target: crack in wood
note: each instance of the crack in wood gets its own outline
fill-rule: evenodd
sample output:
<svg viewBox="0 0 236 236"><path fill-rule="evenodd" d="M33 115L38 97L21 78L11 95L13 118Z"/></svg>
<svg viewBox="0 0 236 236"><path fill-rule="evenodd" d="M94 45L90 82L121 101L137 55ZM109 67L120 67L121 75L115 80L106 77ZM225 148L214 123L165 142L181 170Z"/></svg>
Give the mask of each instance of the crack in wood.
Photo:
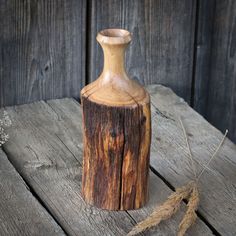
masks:
<svg viewBox="0 0 236 236"><path fill-rule="evenodd" d="M128 215L133 221L134 222L131 222L134 226L138 224L138 223L132 215L126 210L126 212ZM139 235L146 235L146 233L144 232L140 232Z"/></svg>
<svg viewBox="0 0 236 236"><path fill-rule="evenodd" d="M125 149L126 138L125 135L125 115L123 118L123 131L124 135L123 146L121 154L122 159L121 160L120 175L120 184L119 186L120 190L119 205L119 209L121 209L122 195L122 186L123 188L122 183L123 183L122 179L123 165L123 164Z"/></svg>
<svg viewBox="0 0 236 236"><path fill-rule="evenodd" d="M162 117L166 119L171 120L175 122L175 119L174 119L169 116L168 116L165 114L155 105L153 104L155 103L151 102L152 106L155 108L155 112L156 114L161 116Z"/></svg>
<svg viewBox="0 0 236 236"><path fill-rule="evenodd" d="M76 161L81 165L79 166L82 166L82 162L81 164L80 160L78 160L76 156L74 154L69 148L63 141L59 136L60 135L55 134L55 135L60 141L64 146L72 155Z"/></svg>

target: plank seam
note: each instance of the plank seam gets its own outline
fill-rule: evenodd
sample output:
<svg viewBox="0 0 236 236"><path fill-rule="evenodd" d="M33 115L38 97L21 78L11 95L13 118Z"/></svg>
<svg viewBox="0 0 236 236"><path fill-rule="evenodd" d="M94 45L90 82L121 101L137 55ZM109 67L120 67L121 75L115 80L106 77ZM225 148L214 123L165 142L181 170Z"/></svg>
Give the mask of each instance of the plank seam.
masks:
<svg viewBox="0 0 236 236"><path fill-rule="evenodd" d="M90 72L90 45L91 35L90 37L91 31L91 4L92 4L90 0L88 2L87 0L86 13L86 30L85 39L86 37L85 44L85 85L88 85L91 80L89 70Z"/></svg>
<svg viewBox="0 0 236 236"><path fill-rule="evenodd" d="M197 210L196 213L199 219L212 231L213 235L219 236L223 236L213 227L215 226L212 226L208 220ZM158 177L173 191L175 191L175 187L159 173L155 168L150 165L150 170ZM188 201L185 199L183 201L187 206Z"/></svg>
<svg viewBox="0 0 236 236"><path fill-rule="evenodd" d="M131 222L134 226L138 224L138 222L134 219L136 218L132 218L134 217L127 211L126 212L128 215L133 221L134 222ZM142 232L140 233L138 234L140 235L146 235L146 234Z"/></svg>
<svg viewBox="0 0 236 236"><path fill-rule="evenodd" d="M197 61L198 41L198 36L199 14L199 0L197 0L196 3L195 20L194 36L193 49L193 54L192 71L191 89L190 106L193 107L194 107L195 103L195 81L196 73Z"/></svg>
<svg viewBox="0 0 236 236"><path fill-rule="evenodd" d="M207 83L208 88L208 90L210 85L212 74L212 69L211 71L213 56L212 57L213 49L214 51L212 40L213 42L213 37L212 36L210 40L211 40L210 48L209 51L210 49L209 66L210 67L208 75L209 79L207 82L208 84ZM211 31L211 35L213 35L215 26L216 22L215 24L216 14L216 2L214 2L213 8L214 6L213 15L212 17L213 21ZM208 96L206 98L205 104L206 108L204 116L205 116L208 121L209 119L209 114L208 110L209 106L209 93Z"/></svg>

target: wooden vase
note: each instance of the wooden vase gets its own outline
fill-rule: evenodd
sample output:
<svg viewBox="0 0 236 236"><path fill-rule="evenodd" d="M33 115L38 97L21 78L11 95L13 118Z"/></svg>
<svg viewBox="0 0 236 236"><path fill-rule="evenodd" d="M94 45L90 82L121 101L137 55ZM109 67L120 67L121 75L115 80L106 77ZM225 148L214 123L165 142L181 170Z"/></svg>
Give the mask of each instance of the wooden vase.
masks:
<svg viewBox="0 0 236 236"><path fill-rule="evenodd" d="M104 53L104 67L102 72L98 79L90 84L84 87L81 92L81 97L83 112L83 129L84 147L83 166L82 193L84 200L88 203L103 209L116 210L123 210L136 209L141 207L148 201L148 187L149 159L151 136L150 101L149 95L143 87L133 80L129 79L125 69L124 60L125 50L131 39L131 35L128 31L120 29L107 29L98 33L97 40L100 44Z"/></svg>

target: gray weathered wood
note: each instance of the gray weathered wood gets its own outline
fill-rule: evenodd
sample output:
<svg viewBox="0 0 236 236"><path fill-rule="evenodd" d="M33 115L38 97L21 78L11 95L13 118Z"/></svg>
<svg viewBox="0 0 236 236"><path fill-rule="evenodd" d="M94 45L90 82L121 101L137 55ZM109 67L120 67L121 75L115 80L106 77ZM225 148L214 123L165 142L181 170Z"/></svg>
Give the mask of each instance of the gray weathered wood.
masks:
<svg viewBox="0 0 236 236"><path fill-rule="evenodd" d="M184 102L184 100L175 95L170 89L156 85L147 88L151 95L152 105L152 119L153 129L151 155L151 165L170 183L175 187L177 187L193 178L193 175L189 165L189 160L187 148L181 127L178 121L178 116L181 116L187 131L190 144L194 157L195 162L197 167L198 173L207 162L222 138L222 133L212 126L204 119ZM236 204L236 146L228 139L226 139L222 148L200 180L201 201L200 202L199 211L212 226L222 235L236 235L236 226L235 222L236 216L236 212L235 208Z"/></svg>
<svg viewBox="0 0 236 236"><path fill-rule="evenodd" d="M26 235L30 236L35 235L64 235L63 231L49 214L32 194L24 181L16 171L9 161L3 151L0 148L0 213L0 235L4 236L6 235L10 236L17 235Z"/></svg>
<svg viewBox="0 0 236 236"><path fill-rule="evenodd" d="M183 97L190 102L193 55L193 48L196 10L196 0L175 1L167 0L131 0L127 1L111 0L90 0L90 18L91 24L89 42L89 81L95 80L101 72L103 63L102 51L96 40L96 35L99 30L106 28L117 28L119 27L128 29L133 35L133 40L127 51L127 70L132 78L138 80L143 84L160 83L171 87L175 92Z"/></svg>
<svg viewBox="0 0 236 236"><path fill-rule="evenodd" d="M198 0L198 11L196 23L197 25L195 48L194 75L194 90L192 96L193 100L193 104L194 109L198 111L201 114L205 116L206 115L207 107L206 107L208 95L209 87L210 74L211 56L211 49L212 36L214 21L215 4L216 0L207 0L209 1L202 0Z"/></svg>
<svg viewBox="0 0 236 236"><path fill-rule="evenodd" d="M49 1L45 0L37 1L6 1L0 0L0 19L0 49L1 53L0 60L0 106L7 105L23 104L42 99L60 98L69 96L74 97L79 97L79 92L85 81L85 55L86 1L69 0Z"/></svg>
<svg viewBox="0 0 236 236"><path fill-rule="evenodd" d="M133 226L136 220L139 221L147 216L151 211L155 204L167 197L170 192L169 188L155 175L151 173L151 188L152 190L150 203L145 208L136 211L124 212L111 212L97 209L85 204L80 195L81 175L82 147L81 110L79 104L74 100L66 99L44 102L40 102L7 109L14 126L8 130L11 136L10 140L4 147L10 159L18 170L24 177L37 194L67 233L71 235L125 235ZM151 234L153 235L174 235L185 206L183 204L181 213L170 221L164 223ZM190 230L188 235L211 235L211 232L205 224L199 219L196 225Z"/></svg>
<svg viewBox="0 0 236 236"><path fill-rule="evenodd" d="M229 129L229 137L236 142L236 71L236 2L233 0L227 0L223 1L216 1L214 21L214 25L212 33L212 50L211 61L210 76L208 96L207 111L206 116L208 120L222 131L227 128Z"/></svg>

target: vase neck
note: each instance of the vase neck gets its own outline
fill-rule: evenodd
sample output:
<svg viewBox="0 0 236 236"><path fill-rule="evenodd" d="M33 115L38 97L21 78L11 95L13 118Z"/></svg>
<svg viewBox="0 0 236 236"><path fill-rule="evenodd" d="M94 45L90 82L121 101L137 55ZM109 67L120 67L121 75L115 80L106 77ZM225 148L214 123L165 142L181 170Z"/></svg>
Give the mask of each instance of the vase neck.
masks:
<svg viewBox="0 0 236 236"><path fill-rule="evenodd" d="M125 68L125 48L122 44L122 46L117 46L103 45L102 48L103 48L104 58L104 65L102 74L103 73L108 73L120 75L126 73Z"/></svg>
<svg viewBox="0 0 236 236"><path fill-rule="evenodd" d="M128 45L131 40L131 36L129 32L125 30L117 29L108 29L102 31L98 33L97 40L100 44L103 50L104 56L104 65L102 74L105 75L107 74L112 75L119 75L119 77L125 76L122 77L128 77L126 76L125 63L125 51Z"/></svg>

